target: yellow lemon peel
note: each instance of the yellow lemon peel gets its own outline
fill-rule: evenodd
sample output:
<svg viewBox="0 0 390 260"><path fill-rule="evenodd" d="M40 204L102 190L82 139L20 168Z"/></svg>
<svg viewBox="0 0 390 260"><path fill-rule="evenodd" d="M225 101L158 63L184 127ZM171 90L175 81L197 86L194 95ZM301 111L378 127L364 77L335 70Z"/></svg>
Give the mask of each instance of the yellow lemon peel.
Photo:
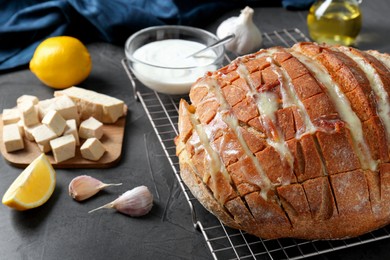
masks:
<svg viewBox="0 0 390 260"><path fill-rule="evenodd" d="M90 74L92 67L92 61L89 52L83 43L74 37L66 36L55 36L47 39L40 43L36 49L29 65L31 70L41 82L50 87L57 89L64 89L78 84L85 80Z"/></svg>

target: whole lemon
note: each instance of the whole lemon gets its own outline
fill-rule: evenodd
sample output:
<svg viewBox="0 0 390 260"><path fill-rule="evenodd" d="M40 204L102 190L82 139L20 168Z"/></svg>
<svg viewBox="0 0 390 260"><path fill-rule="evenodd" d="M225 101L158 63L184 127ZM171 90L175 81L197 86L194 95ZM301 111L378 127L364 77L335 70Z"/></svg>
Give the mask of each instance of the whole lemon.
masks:
<svg viewBox="0 0 390 260"><path fill-rule="evenodd" d="M68 36L55 36L57 37L52 37L45 40L38 45L30 62L30 70L36 75L39 80L48 86L57 89L62 89L76 85L80 83L86 79L90 73L92 67L92 63L90 55L84 44L76 38Z"/></svg>

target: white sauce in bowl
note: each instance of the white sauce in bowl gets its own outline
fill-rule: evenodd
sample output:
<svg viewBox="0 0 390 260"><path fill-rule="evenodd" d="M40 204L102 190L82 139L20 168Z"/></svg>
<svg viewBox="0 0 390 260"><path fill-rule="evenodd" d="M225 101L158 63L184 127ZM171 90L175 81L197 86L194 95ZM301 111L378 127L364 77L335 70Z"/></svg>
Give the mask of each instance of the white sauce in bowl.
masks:
<svg viewBox="0 0 390 260"><path fill-rule="evenodd" d="M216 53L212 50L208 50L196 56L187 58L186 57L191 54L206 47L205 45L200 43L186 40L174 39L169 39L149 43L139 48L133 53L133 57L143 63L133 62L133 72L138 79L145 85L160 92L168 94L183 94L188 93L191 86L199 77L203 76L205 72L216 70L217 66L214 62L217 57Z"/></svg>

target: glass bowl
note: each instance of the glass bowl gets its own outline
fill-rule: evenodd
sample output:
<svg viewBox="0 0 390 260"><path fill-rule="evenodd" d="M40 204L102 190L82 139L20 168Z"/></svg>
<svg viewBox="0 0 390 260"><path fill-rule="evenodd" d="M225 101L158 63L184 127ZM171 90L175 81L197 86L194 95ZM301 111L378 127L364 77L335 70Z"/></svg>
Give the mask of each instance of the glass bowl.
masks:
<svg viewBox="0 0 390 260"><path fill-rule="evenodd" d="M125 54L130 68L139 81L147 87L156 91L167 94L185 94L189 92L191 86L198 78L203 76L208 71L213 71L221 67L223 60L225 49L223 45L204 52L194 57L187 58L187 56L202 48L219 40L217 36L207 31L197 28L186 26L156 26L144 29L137 32L128 38L125 44ZM155 47L142 52L141 49L145 50L146 45ZM189 41L184 42L180 40Z"/></svg>

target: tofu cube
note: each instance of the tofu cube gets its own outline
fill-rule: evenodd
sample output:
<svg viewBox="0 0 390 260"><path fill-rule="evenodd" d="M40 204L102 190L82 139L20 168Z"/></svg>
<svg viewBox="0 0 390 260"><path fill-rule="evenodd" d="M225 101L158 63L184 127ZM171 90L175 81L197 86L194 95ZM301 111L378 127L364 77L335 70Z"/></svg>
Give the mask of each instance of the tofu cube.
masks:
<svg viewBox="0 0 390 260"><path fill-rule="evenodd" d="M82 120L86 119L92 116L98 120L103 123L115 123L120 117L124 115L127 110L127 108L122 100L100 93L93 91L73 86L74 87L67 88L63 90L55 91L54 94L55 97L66 96L70 97L74 101L76 102L79 108L80 116Z"/></svg>
<svg viewBox="0 0 390 260"><path fill-rule="evenodd" d="M42 120L42 123L46 125L52 130L56 133L57 136L61 136L65 129L66 125L66 120L55 110L50 110L44 117Z"/></svg>
<svg viewBox="0 0 390 260"><path fill-rule="evenodd" d="M86 139L94 137L100 140L103 135L103 123L102 123L94 118L95 117L91 117L86 120L80 123L79 134L80 138Z"/></svg>
<svg viewBox="0 0 390 260"><path fill-rule="evenodd" d="M41 151L45 153L50 151L51 149L50 144L50 140L57 138L57 134L46 125L44 124L42 124L37 127L33 129L32 134L36 143L38 143L38 145L41 150Z"/></svg>
<svg viewBox="0 0 390 260"><path fill-rule="evenodd" d="M4 125L16 123L20 120L20 113L18 109L14 108L12 109L3 109L2 120Z"/></svg>
<svg viewBox="0 0 390 260"><path fill-rule="evenodd" d="M79 114L76 103L69 97L67 96L62 96L60 97L55 97L55 107L58 112L67 120L71 119L75 119L78 124L79 122Z"/></svg>
<svg viewBox="0 0 390 260"><path fill-rule="evenodd" d="M23 95L19 97L16 102L18 103L16 104L19 104L27 101L31 101L34 105L37 105L39 101L39 100L36 96L30 95Z"/></svg>
<svg viewBox="0 0 390 260"><path fill-rule="evenodd" d="M60 96L62 97L57 97L40 101L38 104L39 115L41 119L42 118L51 110L55 110L60 113L62 117L66 120L73 119L75 119L78 124L79 122L79 116L76 104L74 103L72 99L67 96Z"/></svg>
<svg viewBox="0 0 390 260"><path fill-rule="evenodd" d="M41 125L40 123L32 126L25 126L22 120L21 121L23 125L24 135L27 140L31 141L35 141L35 139L32 133L35 128Z"/></svg>
<svg viewBox="0 0 390 260"><path fill-rule="evenodd" d="M106 150L102 143L96 138L93 137L86 140L80 148L80 150L82 157L89 160L96 161L100 159L102 157Z"/></svg>
<svg viewBox="0 0 390 260"><path fill-rule="evenodd" d="M66 126L63 135L72 134L74 136L76 143L77 146L81 145L80 144L79 136L77 126L76 120L74 119L70 119L72 120L66 120Z"/></svg>
<svg viewBox="0 0 390 260"><path fill-rule="evenodd" d="M17 123L12 124L4 125L3 130L3 141L7 152L11 152L19 150L24 149L24 143L21 135L20 134L19 129Z"/></svg>
<svg viewBox="0 0 390 260"><path fill-rule="evenodd" d="M35 106L32 101L30 101L28 100L17 105L20 112L23 122L26 126L30 126L38 124L39 122L38 112L36 107Z"/></svg>
<svg viewBox="0 0 390 260"><path fill-rule="evenodd" d="M69 134L50 140L50 144L52 152L54 156L55 161L58 163L69 159L75 157L76 145L76 141L73 135Z"/></svg>
<svg viewBox="0 0 390 260"><path fill-rule="evenodd" d="M19 131L21 136L23 137L25 136L24 125L22 120L19 120L17 123Z"/></svg>
<svg viewBox="0 0 390 260"><path fill-rule="evenodd" d="M40 145L42 144L37 144L37 145L41 152L45 153L50 152L51 149L50 144L49 142L48 144Z"/></svg>
<svg viewBox="0 0 390 260"><path fill-rule="evenodd" d="M40 119L43 119L47 112L51 110L56 110L55 107L55 98L49 98L51 99L47 99L39 101L38 106L37 104L38 110L38 112Z"/></svg>

